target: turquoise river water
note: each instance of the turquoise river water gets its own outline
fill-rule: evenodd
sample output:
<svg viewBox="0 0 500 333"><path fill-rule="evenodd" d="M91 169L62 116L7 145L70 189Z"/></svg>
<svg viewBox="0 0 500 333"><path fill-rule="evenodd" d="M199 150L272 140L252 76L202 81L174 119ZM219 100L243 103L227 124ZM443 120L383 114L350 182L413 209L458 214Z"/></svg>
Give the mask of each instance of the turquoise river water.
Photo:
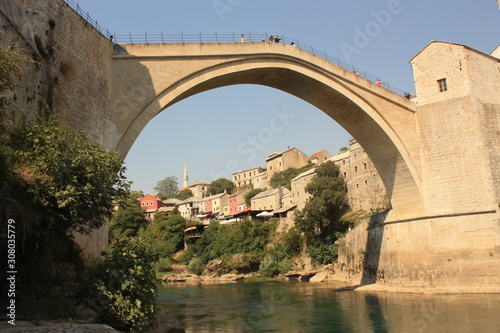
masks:
<svg viewBox="0 0 500 333"><path fill-rule="evenodd" d="M254 283L242 282L230 284L192 284L174 283L161 285L159 298L161 306L167 309L169 313L181 321L188 332L284 332L288 333L301 332L395 332L399 333L412 332L448 332L493 333L500 332L500 294L410 294L352 291L334 291L341 285L301 282L262 282Z"/></svg>

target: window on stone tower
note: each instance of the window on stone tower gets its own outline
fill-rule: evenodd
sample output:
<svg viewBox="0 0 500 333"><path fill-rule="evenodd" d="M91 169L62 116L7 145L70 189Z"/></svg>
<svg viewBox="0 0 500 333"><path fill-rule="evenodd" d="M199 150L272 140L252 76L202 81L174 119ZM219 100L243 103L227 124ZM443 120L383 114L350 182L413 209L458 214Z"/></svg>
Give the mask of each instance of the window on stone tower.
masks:
<svg viewBox="0 0 500 333"><path fill-rule="evenodd" d="M439 91L442 92L448 91L447 90L447 85L445 77L444 79L441 79L437 81L439 86Z"/></svg>

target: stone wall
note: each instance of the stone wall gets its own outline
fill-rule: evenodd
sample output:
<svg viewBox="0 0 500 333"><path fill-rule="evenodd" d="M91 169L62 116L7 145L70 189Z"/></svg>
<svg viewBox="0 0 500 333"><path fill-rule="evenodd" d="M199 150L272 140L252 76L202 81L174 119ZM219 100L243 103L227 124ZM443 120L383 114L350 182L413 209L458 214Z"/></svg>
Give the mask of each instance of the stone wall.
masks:
<svg viewBox="0 0 500 333"><path fill-rule="evenodd" d="M55 115L64 122L85 132L91 141L99 143L105 148L112 148L108 141L109 137L107 132L111 121L112 47L111 42L79 15L62 0L40 1L0 0L0 30L5 31L0 42L4 45L14 42L37 62L28 66L28 74L14 95L16 106L21 110L16 114L10 115L9 122L13 123L24 116L30 121L39 116ZM79 235L75 236L87 257L96 257L107 248L107 226L88 237Z"/></svg>
<svg viewBox="0 0 500 333"><path fill-rule="evenodd" d="M373 163L365 151L356 140L350 140L349 144L350 150L335 155L332 159L339 167L341 173L344 177L348 193L349 203L353 211L361 211L369 212L385 210L389 208L389 199L381 178Z"/></svg>
<svg viewBox="0 0 500 333"><path fill-rule="evenodd" d="M394 223L380 223L386 218L382 215L376 215L360 224L339 241L339 257L335 277L340 281L363 285L376 283L378 289L397 291L428 292L500 292L500 278L497 273L500 269L500 262L498 258L500 251L496 245L498 241L500 214L496 212L464 216L447 216Z"/></svg>
<svg viewBox="0 0 500 333"><path fill-rule="evenodd" d="M7 32L1 43L16 42L38 61L36 65L31 66L22 88L16 91L16 104L32 119L37 115L57 114L63 121L84 131L92 141L100 143L105 148L109 148L107 128L111 121L110 110L112 78L112 45L109 40L93 27L62 0L48 1L17 1L1 0L0 5L2 20L1 29Z"/></svg>

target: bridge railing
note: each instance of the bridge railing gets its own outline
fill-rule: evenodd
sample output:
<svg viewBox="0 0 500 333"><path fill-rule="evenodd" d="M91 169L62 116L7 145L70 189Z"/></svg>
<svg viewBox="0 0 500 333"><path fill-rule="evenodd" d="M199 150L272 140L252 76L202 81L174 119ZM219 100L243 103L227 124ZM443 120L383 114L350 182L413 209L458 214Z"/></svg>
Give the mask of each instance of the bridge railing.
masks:
<svg viewBox="0 0 500 333"><path fill-rule="evenodd" d="M107 38L112 38L114 43L127 43L131 44L138 43L216 43L241 42L241 34L220 34L216 33L210 34L204 34L200 33L196 34L166 34L162 33L156 34L136 34L118 35L111 33L90 16L88 12L83 11L78 2L71 0L65 0L67 4L71 7L83 18L88 22L103 35ZM298 40L289 38L282 35L280 43L293 44L301 49L309 52L356 74L372 82L377 82L379 78L349 64L338 58L333 57L309 45L303 43ZM245 33L245 42L269 42L269 33L260 34ZM393 92L403 95L404 91L384 81L384 87Z"/></svg>
<svg viewBox="0 0 500 333"><path fill-rule="evenodd" d="M151 34L147 33L141 34L129 34L125 35L113 35L113 41L118 44L151 43L222 43L241 42L241 34L220 34L216 33L210 34L205 34L201 33L195 34L166 34L162 33L156 34ZM356 74L372 82L377 82L379 78L343 61L339 58L332 57L325 52L319 50L310 45L304 44L298 40L289 38L284 36L280 36L280 43L292 44L299 48L309 52ZM269 42L269 33L261 34L245 33L245 42ZM383 83L385 88L398 94L403 95L404 91L384 81Z"/></svg>
<svg viewBox="0 0 500 333"><path fill-rule="evenodd" d="M107 38L109 38L113 34L108 31L108 30L103 27L95 20L90 16L88 12L86 12L80 7L78 2L71 0L63 0L72 8L83 18L88 22L96 29Z"/></svg>

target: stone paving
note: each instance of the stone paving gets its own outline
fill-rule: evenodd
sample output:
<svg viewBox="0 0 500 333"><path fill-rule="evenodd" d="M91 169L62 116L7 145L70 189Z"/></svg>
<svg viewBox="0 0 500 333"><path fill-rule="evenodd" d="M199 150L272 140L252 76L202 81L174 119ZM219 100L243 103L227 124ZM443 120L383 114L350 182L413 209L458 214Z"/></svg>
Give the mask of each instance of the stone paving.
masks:
<svg viewBox="0 0 500 333"><path fill-rule="evenodd" d="M39 321L35 322L25 321L16 321L14 326L4 322L0 323L0 331L3 333L25 332L34 333L50 333L54 332L75 333L101 333L120 332L107 325L101 324L76 323L60 322L49 322Z"/></svg>

